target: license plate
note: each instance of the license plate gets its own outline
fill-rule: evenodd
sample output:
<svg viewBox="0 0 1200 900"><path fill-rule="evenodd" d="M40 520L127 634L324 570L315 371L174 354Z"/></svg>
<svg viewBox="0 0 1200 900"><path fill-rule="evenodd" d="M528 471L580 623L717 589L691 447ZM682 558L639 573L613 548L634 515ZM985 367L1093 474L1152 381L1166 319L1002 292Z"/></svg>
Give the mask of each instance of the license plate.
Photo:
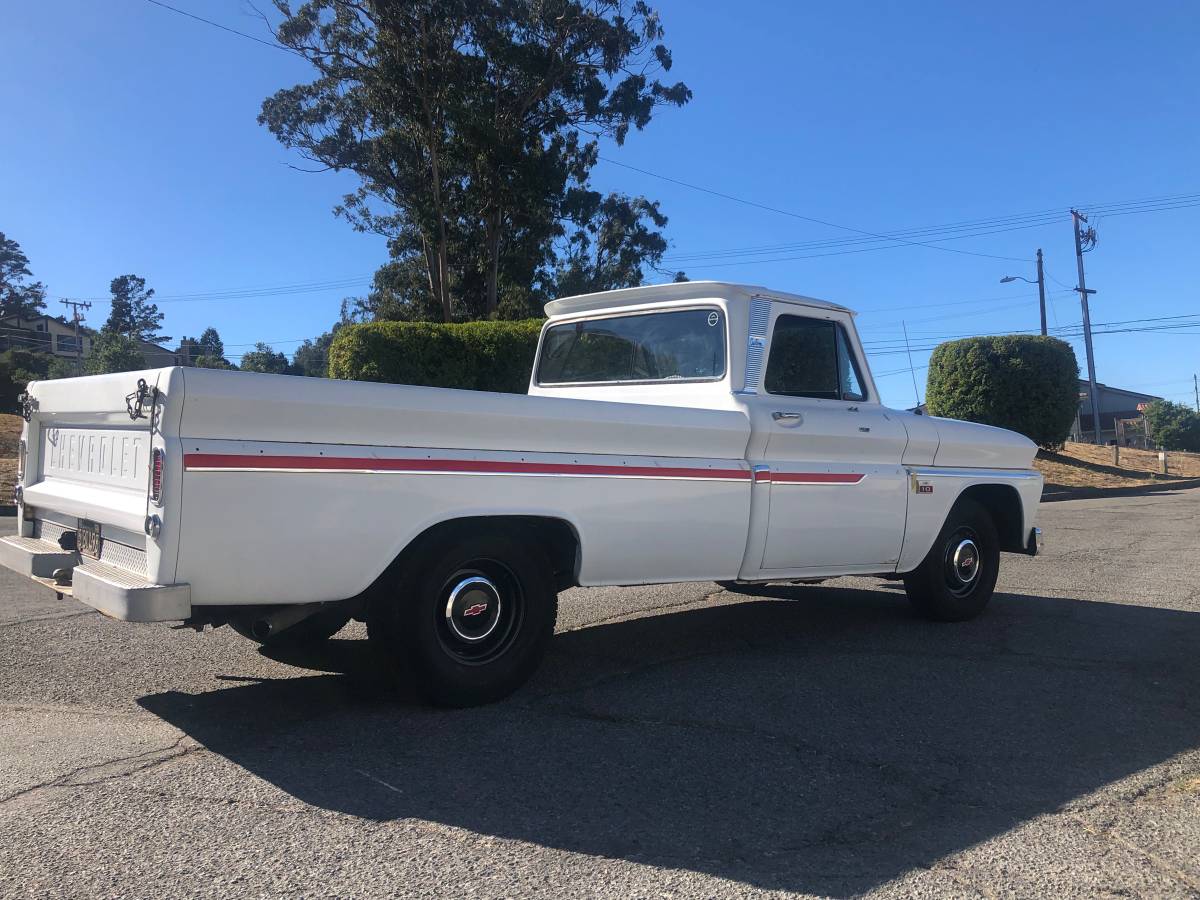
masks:
<svg viewBox="0 0 1200 900"><path fill-rule="evenodd" d="M102 541L100 524L87 520L80 520L77 529L77 547L80 553L96 559L100 559Z"/></svg>

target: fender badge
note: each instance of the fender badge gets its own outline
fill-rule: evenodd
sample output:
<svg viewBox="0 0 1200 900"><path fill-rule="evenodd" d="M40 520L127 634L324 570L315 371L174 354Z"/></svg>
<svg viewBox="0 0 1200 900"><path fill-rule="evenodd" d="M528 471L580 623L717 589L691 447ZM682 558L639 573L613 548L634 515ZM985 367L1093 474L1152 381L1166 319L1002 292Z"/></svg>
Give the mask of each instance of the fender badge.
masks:
<svg viewBox="0 0 1200 900"><path fill-rule="evenodd" d="M932 494L934 491L934 487L932 483L926 482L917 482L915 490L919 494Z"/></svg>

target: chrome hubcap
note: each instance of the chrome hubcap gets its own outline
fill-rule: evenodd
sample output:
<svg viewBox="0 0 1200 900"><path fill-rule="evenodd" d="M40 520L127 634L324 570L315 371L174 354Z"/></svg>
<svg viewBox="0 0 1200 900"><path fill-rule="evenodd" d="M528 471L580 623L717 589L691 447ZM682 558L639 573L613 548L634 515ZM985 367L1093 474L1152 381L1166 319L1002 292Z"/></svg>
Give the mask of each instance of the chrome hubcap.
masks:
<svg viewBox="0 0 1200 900"><path fill-rule="evenodd" d="M520 635L525 616L525 597L520 581L509 567L498 560L480 557L467 561L446 579L433 609L438 640L444 652L458 663L465 665L484 665L504 655Z"/></svg>
<svg viewBox="0 0 1200 900"><path fill-rule="evenodd" d="M446 623L451 632L459 639L470 644L485 640L494 632L501 618L502 606L500 591L489 579L481 575L473 575L458 582L448 594L444 612Z"/></svg>
<svg viewBox="0 0 1200 900"><path fill-rule="evenodd" d="M965 586L970 585L978 575L980 566L980 557L979 550L974 541L968 538L960 541L955 548L952 555L951 564L952 573L959 583Z"/></svg>

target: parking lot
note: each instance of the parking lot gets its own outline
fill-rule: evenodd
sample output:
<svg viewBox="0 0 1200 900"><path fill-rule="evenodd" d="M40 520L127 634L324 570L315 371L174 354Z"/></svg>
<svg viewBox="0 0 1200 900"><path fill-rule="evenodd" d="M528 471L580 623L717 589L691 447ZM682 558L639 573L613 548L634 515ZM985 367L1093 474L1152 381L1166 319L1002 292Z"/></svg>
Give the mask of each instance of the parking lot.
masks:
<svg viewBox="0 0 1200 900"><path fill-rule="evenodd" d="M349 628L316 657L267 656L226 628L205 633L113 622L5 572L0 573L0 896L710 896L761 893L904 896L1194 896L1200 889L1200 666L1200 490L1044 504L1048 552L1037 560L1005 555L998 594L983 618L958 626L913 619L898 585L868 578L772 589L759 598L728 594L710 584L572 591L562 597L558 638L533 683L506 702L472 711L439 711L375 690L360 629Z"/></svg>

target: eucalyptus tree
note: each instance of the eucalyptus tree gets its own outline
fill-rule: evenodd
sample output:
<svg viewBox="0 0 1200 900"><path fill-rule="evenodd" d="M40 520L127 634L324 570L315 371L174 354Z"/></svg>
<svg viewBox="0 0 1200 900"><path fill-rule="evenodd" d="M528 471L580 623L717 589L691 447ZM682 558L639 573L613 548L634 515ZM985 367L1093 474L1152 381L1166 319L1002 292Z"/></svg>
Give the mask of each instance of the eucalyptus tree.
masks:
<svg viewBox="0 0 1200 900"><path fill-rule="evenodd" d="M506 289L553 290L559 252L570 252L575 231L589 227L578 220L571 193L586 190L601 138L623 143L631 129L643 129L662 105L683 106L692 96L686 85L659 80L672 67L660 18L643 0L313 0L298 5L276 0L284 19L276 32L280 43L308 59L317 72L314 80L279 91L264 101L259 119L280 141L323 169L357 173L360 184L335 210L359 228L386 235L405 288L403 307L420 309L413 292L426 292L443 320L495 314ZM415 264L422 280L411 283Z"/></svg>

